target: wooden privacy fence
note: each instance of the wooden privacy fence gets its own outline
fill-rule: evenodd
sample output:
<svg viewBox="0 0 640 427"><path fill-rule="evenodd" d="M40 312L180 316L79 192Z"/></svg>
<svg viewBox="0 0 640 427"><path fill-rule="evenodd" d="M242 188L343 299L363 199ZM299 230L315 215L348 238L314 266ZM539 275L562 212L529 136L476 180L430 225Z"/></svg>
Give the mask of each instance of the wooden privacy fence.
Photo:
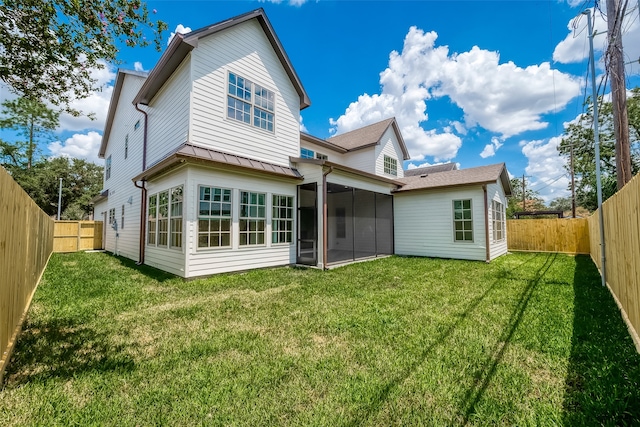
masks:
<svg viewBox="0 0 640 427"><path fill-rule="evenodd" d="M507 245L510 250L518 251L553 252L575 254L590 254L589 226L587 218L577 218L573 219L565 218L552 218L554 219L507 220Z"/></svg>
<svg viewBox="0 0 640 427"><path fill-rule="evenodd" d="M1 166L0 168L0 216L2 223L0 232L0 383L17 339L32 298L52 252L54 223L31 199Z"/></svg>
<svg viewBox="0 0 640 427"><path fill-rule="evenodd" d="M73 252L87 250L98 249L102 249L102 235L103 225L101 221L55 221L53 241L53 252Z"/></svg>
<svg viewBox="0 0 640 427"><path fill-rule="evenodd" d="M638 334L640 330L640 175L637 175L619 191L602 205L604 221L605 251L605 270L606 282L618 305L628 326L636 347L640 353L640 338ZM601 271L601 247L599 227L599 213L595 212L588 220L590 232L591 250L591 258Z"/></svg>

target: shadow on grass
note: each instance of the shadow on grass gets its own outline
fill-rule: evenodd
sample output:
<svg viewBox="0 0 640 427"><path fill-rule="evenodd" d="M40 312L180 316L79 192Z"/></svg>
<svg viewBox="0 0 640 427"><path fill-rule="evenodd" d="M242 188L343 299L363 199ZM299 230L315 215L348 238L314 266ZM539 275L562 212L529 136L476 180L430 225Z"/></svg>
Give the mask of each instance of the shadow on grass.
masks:
<svg viewBox="0 0 640 427"><path fill-rule="evenodd" d="M112 253L107 252L107 254L119 262L123 266L131 269L155 281L159 282L163 282L169 280L175 279L180 277L173 274L156 268L148 265L140 265L135 261L128 258L122 256L118 256Z"/></svg>
<svg viewBox="0 0 640 427"><path fill-rule="evenodd" d="M7 370L4 386L15 387L28 383L36 382L43 382L53 379L68 379L89 373L124 372L129 372L135 369L135 365L132 359L123 351L124 347L111 345L105 333L100 333L82 324L65 319L53 319L53 320L29 322L25 325Z"/></svg>
<svg viewBox="0 0 640 427"><path fill-rule="evenodd" d="M502 270L492 284L484 290L482 294L474 298L458 316L457 320L446 328L434 341L431 345L425 348L412 364L405 369L392 381L382 388L367 410L345 425L356 426L364 424L378 413L391 394L395 390L421 366L433 350L444 343L453 333L474 311L499 284L506 279L515 276L517 271L525 269L527 265L535 261L540 257L546 257L543 264L539 269L523 291L511 316L502 340L497 342L495 351L496 359L491 359L487 364L487 368L477 374L478 387L469 391L465 400L464 416L465 424L473 413L475 406L485 392L491 380L509 342L521 320L530 298L535 288L554 261L557 254L536 254L514 268L507 270Z"/></svg>
<svg viewBox="0 0 640 427"><path fill-rule="evenodd" d="M614 301L607 288L601 286L600 275L590 258L586 256L577 256L574 280L574 314L572 344L569 366L566 378L563 422L568 425L640 425L640 356L636 351L631 338Z"/></svg>

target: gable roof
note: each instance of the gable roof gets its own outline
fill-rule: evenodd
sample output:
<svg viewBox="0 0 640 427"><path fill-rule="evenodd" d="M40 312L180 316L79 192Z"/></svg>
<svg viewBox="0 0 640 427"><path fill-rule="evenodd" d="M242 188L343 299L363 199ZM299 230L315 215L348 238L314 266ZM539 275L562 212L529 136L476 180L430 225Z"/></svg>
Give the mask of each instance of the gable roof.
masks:
<svg viewBox="0 0 640 427"><path fill-rule="evenodd" d="M99 158L103 158L106 151L106 144L110 134L118 102L126 75L132 75L140 77L147 78L148 73L124 69L118 69L110 101L109 107L102 138L101 144L98 155Z"/></svg>
<svg viewBox="0 0 640 427"><path fill-rule="evenodd" d="M212 166L238 168L260 173L299 180L303 179L299 172L295 169L256 160L194 145L189 143L184 143L167 155L138 175L132 179L135 182L141 180L149 180L175 166L186 162L202 164Z"/></svg>
<svg viewBox="0 0 640 427"><path fill-rule="evenodd" d="M149 75L149 77L132 102L147 105L191 51L197 46L200 39L253 19L258 21L300 98L300 110L308 107L311 102L299 78L263 9L259 8L255 10L196 30L186 34L176 33L173 39Z"/></svg>
<svg viewBox="0 0 640 427"><path fill-rule="evenodd" d="M327 139L327 142L343 148L349 151L353 151L369 147L380 144L382 137L389 127L392 126L401 149L403 153L403 159L407 161L410 157L395 118L392 117L385 120L356 129Z"/></svg>
<svg viewBox="0 0 640 427"><path fill-rule="evenodd" d="M325 140L304 132L300 132L300 139L320 146L340 153L346 153L348 150Z"/></svg>
<svg viewBox="0 0 640 427"><path fill-rule="evenodd" d="M405 184L395 192L402 192L416 190L453 187L469 185L474 185L489 184L501 180L502 185L507 196L511 195L512 191L509 178L504 163L459 170L454 170L423 175L410 176L398 179Z"/></svg>
<svg viewBox="0 0 640 427"><path fill-rule="evenodd" d="M457 170L457 164L452 162L448 163L435 165L405 170L404 175L405 177L436 173L454 170Z"/></svg>

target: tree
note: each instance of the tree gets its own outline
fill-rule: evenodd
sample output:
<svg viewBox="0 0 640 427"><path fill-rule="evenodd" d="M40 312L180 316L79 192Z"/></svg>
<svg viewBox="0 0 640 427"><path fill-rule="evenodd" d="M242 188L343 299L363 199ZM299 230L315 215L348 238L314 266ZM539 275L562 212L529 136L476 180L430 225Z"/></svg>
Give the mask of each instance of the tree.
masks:
<svg viewBox="0 0 640 427"><path fill-rule="evenodd" d="M130 46L147 46L152 42L159 52L161 48L161 34L167 27L163 21L150 21L147 6L139 0L3 0L0 4L0 78L15 93L44 101L76 115L81 113L70 106L73 100L87 97L91 92L100 89L90 74L92 69L104 67L103 61L115 62L118 51L117 42L123 42ZM150 33L150 40L145 37Z"/></svg>
<svg viewBox="0 0 640 427"><path fill-rule="evenodd" d="M592 211L597 209L596 178L595 171L595 153L593 125L593 105L590 97L586 102L587 111L580 116L579 120L568 125L558 149L561 154L569 158L572 146L574 153L574 168L577 179L576 186L576 198L578 204ZM617 191L617 182L613 117L613 111L611 102L605 101L600 96L599 101L599 133L601 165L601 180L603 192L603 202ZM629 127L630 140L636 142L631 147L631 164L633 175L637 174L640 169L640 153L638 143L640 139L640 88L636 87L632 91L627 103L628 107ZM569 166L565 167L569 170Z"/></svg>
<svg viewBox="0 0 640 427"><path fill-rule="evenodd" d="M560 211L568 211L572 209L572 202L570 197L559 197L554 199L549 203L549 205L550 209Z"/></svg>
<svg viewBox="0 0 640 427"><path fill-rule="evenodd" d="M0 162L4 163L8 162L13 166L31 168L33 164L33 159L37 149L37 143L53 132L58 125L59 114L48 108L45 104L38 100L23 97L3 102L2 118L0 118L0 129L10 129L16 131L18 135L26 139L14 142L1 141L0 146Z"/></svg>
<svg viewBox="0 0 640 427"><path fill-rule="evenodd" d="M515 212L543 210L545 209L544 201L539 197L539 193L531 189L529 185L525 182L525 199L524 208L523 208L522 185L522 178L512 178L510 181L512 189L512 195L508 202L506 213L507 218L511 218L514 217Z"/></svg>
<svg viewBox="0 0 640 427"><path fill-rule="evenodd" d="M44 159L35 163L31 169L20 169L16 168L11 172L14 179L29 195L44 212L53 217L57 212L59 185L59 178L63 179L62 203L61 212L69 211L68 215L77 217L80 210L85 218L92 211L91 199L97 195L102 188L103 167L80 159L71 159L64 157L51 159Z"/></svg>

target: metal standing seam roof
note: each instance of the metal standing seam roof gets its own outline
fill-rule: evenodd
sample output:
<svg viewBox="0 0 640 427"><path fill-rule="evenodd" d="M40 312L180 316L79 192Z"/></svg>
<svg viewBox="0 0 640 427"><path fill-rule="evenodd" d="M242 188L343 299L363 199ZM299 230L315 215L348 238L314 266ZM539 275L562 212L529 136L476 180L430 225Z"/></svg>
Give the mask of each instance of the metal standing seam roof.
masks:
<svg viewBox="0 0 640 427"><path fill-rule="evenodd" d="M427 174L443 172L448 171L457 170L457 166L456 163L446 163L444 164L440 164L418 168L410 169L404 171L404 176L406 177Z"/></svg>
<svg viewBox="0 0 640 427"><path fill-rule="evenodd" d="M506 195L511 195L511 188L505 164L500 163L491 165L459 170L454 170L423 175L410 176L398 179L405 184L394 192L402 192L416 190L420 190L451 187L467 185L484 184L495 182L500 179L505 190Z"/></svg>
<svg viewBox="0 0 640 427"><path fill-rule="evenodd" d="M352 151L379 144L384 134L389 126L393 126L405 160L410 158L409 154L395 119L393 117L338 135L327 139L326 141L332 144L343 148L348 151Z"/></svg>
<svg viewBox="0 0 640 427"><path fill-rule="evenodd" d="M191 161L236 167L262 173L293 179L303 179L301 175L296 169L231 154L207 148L196 146L188 143L184 143L175 150L151 166L145 171L132 179L134 181L138 181L144 179L149 179L166 170L176 164L191 160Z"/></svg>

